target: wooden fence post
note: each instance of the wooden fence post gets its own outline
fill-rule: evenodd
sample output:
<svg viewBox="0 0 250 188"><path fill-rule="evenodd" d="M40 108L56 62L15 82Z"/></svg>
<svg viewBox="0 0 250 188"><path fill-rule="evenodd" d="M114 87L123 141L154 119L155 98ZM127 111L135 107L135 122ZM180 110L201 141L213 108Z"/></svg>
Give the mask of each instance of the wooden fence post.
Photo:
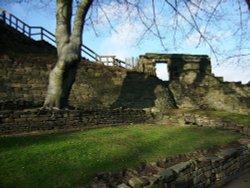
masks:
<svg viewBox="0 0 250 188"><path fill-rule="evenodd" d="M41 40L43 40L43 28L41 28Z"/></svg>
<svg viewBox="0 0 250 188"><path fill-rule="evenodd" d="M16 18L15 23L15 29L18 30L18 20Z"/></svg>
<svg viewBox="0 0 250 188"><path fill-rule="evenodd" d="M12 26L12 15L9 15L9 25Z"/></svg>
<svg viewBox="0 0 250 188"><path fill-rule="evenodd" d="M4 11L2 11L2 16L4 24L6 24L6 12Z"/></svg>
<svg viewBox="0 0 250 188"><path fill-rule="evenodd" d="M23 34L25 34L25 24L23 24L22 31Z"/></svg>
<svg viewBox="0 0 250 188"><path fill-rule="evenodd" d="M31 38L31 27L29 27L29 38Z"/></svg>

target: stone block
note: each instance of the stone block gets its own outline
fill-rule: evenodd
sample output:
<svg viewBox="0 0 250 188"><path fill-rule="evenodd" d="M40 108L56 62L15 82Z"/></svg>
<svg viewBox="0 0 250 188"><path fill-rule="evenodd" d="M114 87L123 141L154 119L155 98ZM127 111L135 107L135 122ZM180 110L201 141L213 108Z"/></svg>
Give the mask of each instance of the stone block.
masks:
<svg viewBox="0 0 250 188"><path fill-rule="evenodd" d="M129 179L128 184L133 188L143 188L145 186L149 185L150 183L148 180L136 177L132 177L134 178Z"/></svg>
<svg viewBox="0 0 250 188"><path fill-rule="evenodd" d="M159 187L157 186L163 182L160 182L160 180L158 176L149 176L151 177L147 177L147 179L149 182L150 183L142 188L150 188Z"/></svg>
<svg viewBox="0 0 250 188"><path fill-rule="evenodd" d="M225 160L229 160L227 159L234 158L236 155L237 157L237 154L241 151L237 148L229 148L231 149L222 150L221 152L217 153L217 156L224 159Z"/></svg>
<svg viewBox="0 0 250 188"><path fill-rule="evenodd" d="M160 180L164 182L170 182L174 180L177 176L176 172L173 170L169 168L165 170L160 172Z"/></svg>
<svg viewBox="0 0 250 188"><path fill-rule="evenodd" d="M193 184L195 185L201 182L202 178L203 175L199 175L194 177L193 178Z"/></svg>
<svg viewBox="0 0 250 188"><path fill-rule="evenodd" d="M119 185L117 185L117 188L132 188L124 183L123 183Z"/></svg>
<svg viewBox="0 0 250 188"><path fill-rule="evenodd" d="M181 176L183 177L178 177L175 181L171 182L171 188L188 188L192 186L193 186L193 182L192 178L191 178L187 176Z"/></svg>
<svg viewBox="0 0 250 188"><path fill-rule="evenodd" d="M217 181L220 180L224 179L226 176L224 172L219 172L221 173L216 173L215 176Z"/></svg>
<svg viewBox="0 0 250 188"><path fill-rule="evenodd" d="M171 167L169 168L178 174L179 173L187 169L188 168L193 167L191 166L195 163L194 162L193 160L188 160L190 161L182 162Z"/></svg>
<svg viewBox="0 0 250 188"><path fill-rule="evenodd" d="M202 169L198 169L194 171L193 171L192 175L195 176L199 176L203 174L203 170Z"/></svg>
<svg viewBox="0 0 250 188"><path fill-rule="evenodd" d="M206 171L204 174L204 175L206 178L210 178L212 175L213 174L211 170L210 171Z"/></svg>

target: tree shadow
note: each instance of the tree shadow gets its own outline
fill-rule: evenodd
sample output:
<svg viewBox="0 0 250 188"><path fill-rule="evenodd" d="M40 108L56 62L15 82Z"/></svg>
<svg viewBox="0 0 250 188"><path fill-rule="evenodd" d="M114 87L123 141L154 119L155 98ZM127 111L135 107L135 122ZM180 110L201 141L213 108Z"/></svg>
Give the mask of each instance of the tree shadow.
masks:
<svg viewBox="0 0 250 188"><path fill-rule="evenodd" d="M154 76L147 75L143 73L133 72L128 72L126 77L123 82L119 97L118 98L111 106L111 108L120 108L118 107L127 108L136 108L134 109L150 108L155 106L156 95L154 91L155 89L158 84L162 84L160 80Z"/></svg>
<svg viewBox="0 0 250 188"><path fill-rule="evenodd" d="M207 74L211 74L211 65L210 61L207 56L201 56L199 61L193 61L195 62L185 60L185 55L181 56L180 54L176 55L172 55L171 59L173 60L169 63L168 62L168 66L170 81L179 80L179 79L183 73L187 72L194 71L198 74L197 75L194 81L194 83L196 83L202 81ZM197 64L198 66L186 68L183 67L188 64Z"/></svg>

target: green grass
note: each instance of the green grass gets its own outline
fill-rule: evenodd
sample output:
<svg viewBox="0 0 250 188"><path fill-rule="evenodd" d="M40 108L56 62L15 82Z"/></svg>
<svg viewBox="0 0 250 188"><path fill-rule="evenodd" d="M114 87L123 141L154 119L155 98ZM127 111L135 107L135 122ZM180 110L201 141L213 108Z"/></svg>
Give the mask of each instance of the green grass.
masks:
<svg viewBox="0 0 250 188"><path fill-rule="evenodd" d="M192 151L228 143L239 138L239 134L219 131L214 129L198 129L187 127L169 127L161 125L137 125L135 126L129 126L108 128L96 129L84 131L65 133L59 133L43 135L16 136L4 137L0 137L0 187L74 187L87 183L97 172L111 171L129 167L133 167L142 161L154 161L158 159L162 159L168 156Z"/></svg>
<svg viewBox="0 0 250 188"><path fill-rule="evenodd" d="M194 112L200 114L205 115L211 117L215 117L227 120L238 123L243 124L247 126L250 126L250 117L249 115L245 115L233 113L221 111L210 111L207 110L203 111L196 111Z"/></svg>
<svg viewBox="0 0 250 188"><path fill-rule="evenodd" d="M179 109L177 110L172 110L168 112L168 114L187 113L191 113L203 115L210 117L220 118L226 120L232 121L233 122L242 124L248 126L250 126L250 115L246 115L234 113L222 111L208 110L187 110Z"/></svg>

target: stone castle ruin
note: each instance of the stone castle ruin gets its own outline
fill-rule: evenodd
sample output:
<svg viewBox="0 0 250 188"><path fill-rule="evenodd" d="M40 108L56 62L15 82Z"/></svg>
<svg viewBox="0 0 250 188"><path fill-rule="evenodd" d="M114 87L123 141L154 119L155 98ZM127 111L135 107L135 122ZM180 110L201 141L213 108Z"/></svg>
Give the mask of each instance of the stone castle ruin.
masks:
<svg viewBox="0 0 250 188"><path fill-rule="evenodd" d="M95 60L82 59L78 66L76 77L69 98L70 109L50 110L40 109L45 99L48 83L49 73L56 62L56 48L44 40L43 32L47 32L53 39L54 35L41 27L41 41L33 40L31 36L32 28L12 15L9 20L17 19L11 24L17 27L15 28L5 22L7 18L4 10L0 16L0 135L26 134L31 132L35 133L43 131L63 131L78 130L108 126L151 123L163 123L169 125L182 125L236 130L250 137L250 127L243 123L221 118L205 116L194 111L176 109L216 110L250 115L250 82L245 84L230 82L224 82L222 77L216 77L212 72L210 57L203 55L146 53L140 56L137 66L132 69L129 65L113 56L101 56L85 46L85 50ZM144 162L135 169L123 169L119 172L109 172L99 173L87 187L180 187L207 187L216 183L238 174L249 166L249 143L241 139L242 145L233 143L233 148L222 147L218 151L213 147L207 150L173 156L152 163ZM156 63L166 63L169 71L169 81L162 81L156 77ZM153 142L147 143L150 147L158 143L158 137ZM174 134L173 138L180 135ZM18 27L18 23L24 26Z"/></svg>
<svg viewBox="0 0 250 188"><path fill-rule="evenodd" d="M249 114L250 104L250 87L249 83L244 85L238 82L224 82L222 77L216 77L212 72L211 62L209 57L205 55L174 54L167 54L147 53L144 55L140 55L139 61L138 70L150 75L156 75L156 71L155 66L157 62L168 63L169 79L168 87L172 94L178 108L211 109L221 110L245 114Z"/></svg>
<svg viewBox="0 0 250 188"><path fill-rule="evenodd" d="M106 67L102 65L83 62L79 65L76 81L74 85L69 99L72 106L76 109L91 109L126 108L141 109L154 112L162 112L165 110L174 108L209 109L221 110L246 114L250 114L250 88L249 84L244 85L240 83L227 82L223 82L223 78L214 76L211 72L211 64L208 56L204 56L177 54L146 54L140 57L139 66L139 71L128 70L110 67ZM38 63L18 62L17 60L2 56L1 60L1 88L0 92L1 96L0 105L1 109L12 109L38 107L42 106L47 86L49 71L53 65L44 63ZM158 61L167 63L170 77L168 82L161 81L155 75L155 65Z"/></svg>
<svg viewBox="0 0 250 188"><path fill-rule="evenodd" d="M224 82L223 78L215 76L212 72L210 58L205 55L167 54L148 53L140 56L138 66L133 69L127 69L119 67L123 62L115 60L118 66L113 67L83 59L78 68L75 82L71 91L69 98L69 103L74 111L68 112L39 112L37 109L42 106L46 93L48 82L48 76L51 69L56 60L56 49L51 45L43 41L36 41L5 24L0 22L0 96L0 133L24 132L26 131L56 129L59 127L63 129L65 128L90 125L117 124L126 123L145 122L156 114L163 113L170 109L182 108L183 109L207 109L220 110L250 115L250 84L245 84L230 82ZM169 79L168 83L157 78L155 66L157 62L168 63Z"/></svg>

